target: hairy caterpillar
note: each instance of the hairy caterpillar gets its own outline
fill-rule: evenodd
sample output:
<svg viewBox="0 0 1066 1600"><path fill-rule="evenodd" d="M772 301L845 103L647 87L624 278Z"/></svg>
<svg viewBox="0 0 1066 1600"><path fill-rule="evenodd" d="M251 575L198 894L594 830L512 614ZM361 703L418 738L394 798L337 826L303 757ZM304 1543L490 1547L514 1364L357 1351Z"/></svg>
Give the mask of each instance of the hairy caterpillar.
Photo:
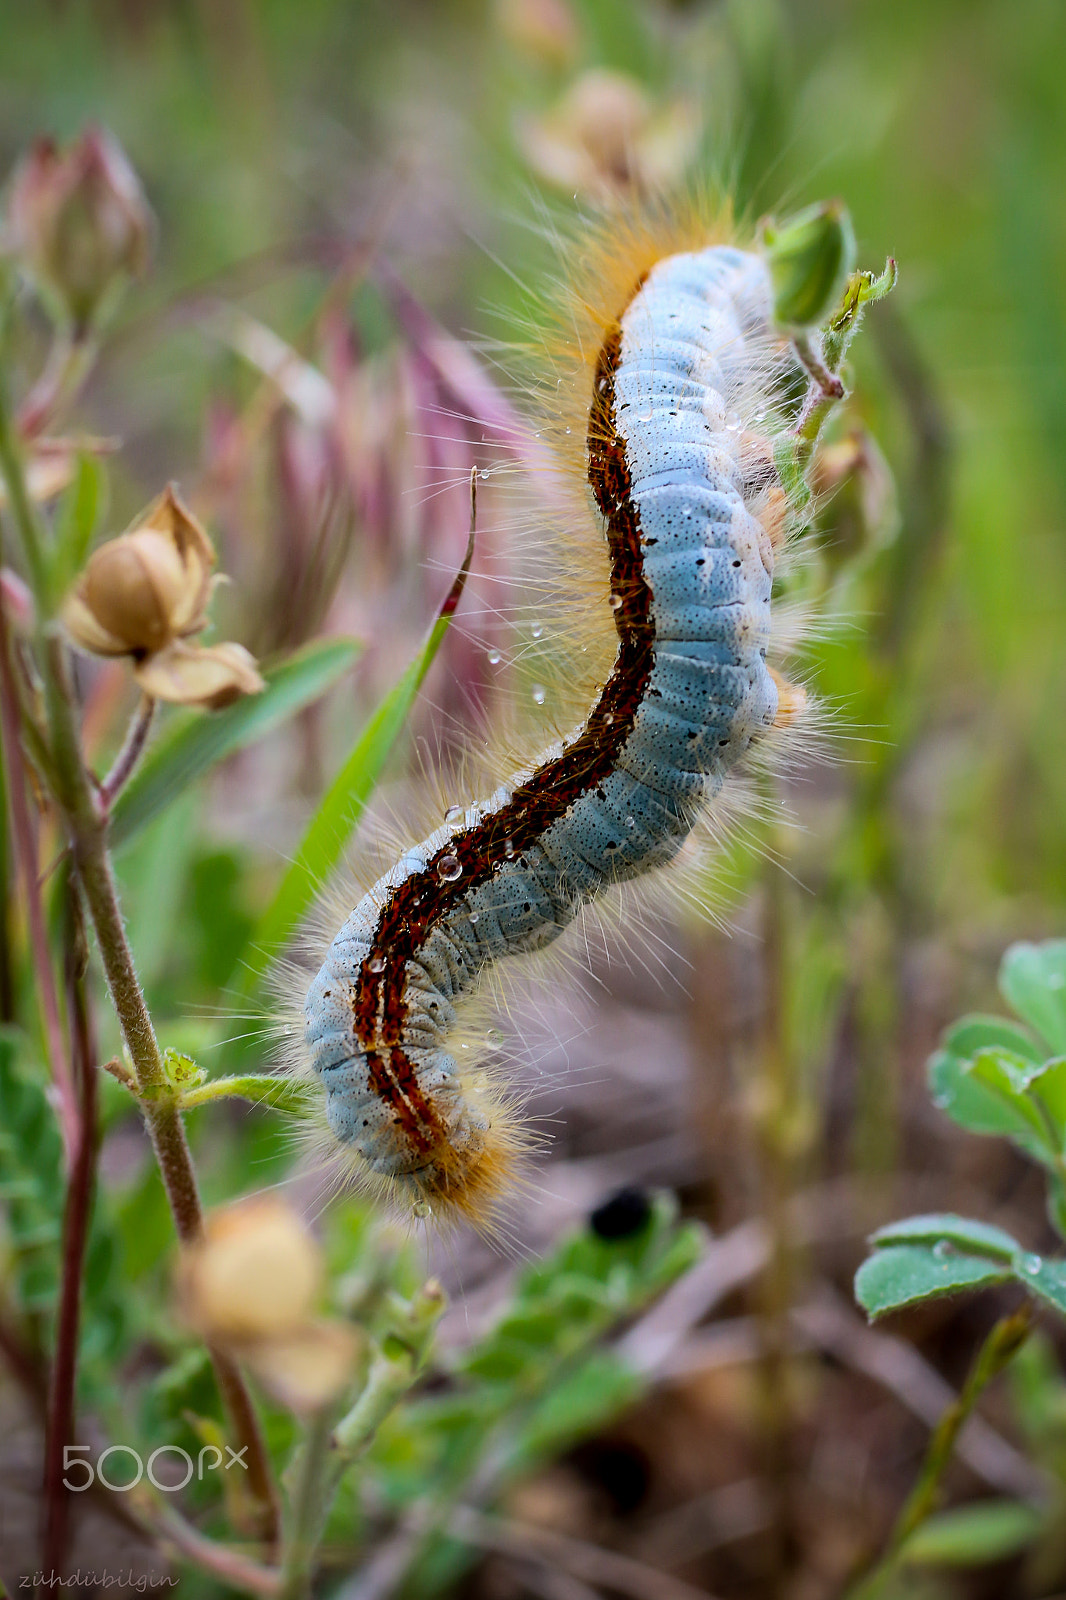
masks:
<svg viewBox="0 0 1066 1600"><path fill-rule="evenodd" d="M587 479L594 501L579 539L610 581L602 611L615 630L614 662L581 723L488 797L410 848L358 903L332 942L305 1001L305 1043L310 1066L324 1088L327 1124L364 1182L392 1191L416 1208L486 1221L514 1179L528 1140L506 1092L459 1068L447 1041L485 969L502 958L546 947L605 889L668 865L751 746L801 714L805 695L768 666L775 558L809 502L805 471L825 410L844 391L835 373L864 301L885 292L893 275L848 274L849 234L840 208L823 206L741 248L726 221L680 227L658 217L602 230L586 247L584 287L572 293L565 315L573 332L556 355L559 391L575 397L558 434L580 444L566 464ZM821 336L807 332L833 305L843 286L843 299Z"/></svg>

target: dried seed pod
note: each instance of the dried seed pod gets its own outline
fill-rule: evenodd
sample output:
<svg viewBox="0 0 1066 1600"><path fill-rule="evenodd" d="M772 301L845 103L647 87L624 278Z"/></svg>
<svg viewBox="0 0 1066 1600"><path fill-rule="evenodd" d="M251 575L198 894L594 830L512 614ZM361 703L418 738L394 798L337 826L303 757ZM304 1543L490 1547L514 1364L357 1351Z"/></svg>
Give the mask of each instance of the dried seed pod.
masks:
<svg viewBox="0 0 1066 1600"><path fill-rule="evenodd" d="M103 544L94 552L64 607L63 620L76 643L91 653L106 655L138 655L158 651L204 627L216 555L207 534L169 486L128 532Z"/></svg>
<svg viewBox="0 0 1066 1600"><path fill-rule="evenodd" d="M130 531L97 548L64 604L62 618L74 642L91 654L132 657L135 676L146 693L156 699L217 710L264 687L252 655L233 641L205 647L185 642L207 625L207 607L214 585L215 551L204 529L169 487L148 509Z"/></svg>

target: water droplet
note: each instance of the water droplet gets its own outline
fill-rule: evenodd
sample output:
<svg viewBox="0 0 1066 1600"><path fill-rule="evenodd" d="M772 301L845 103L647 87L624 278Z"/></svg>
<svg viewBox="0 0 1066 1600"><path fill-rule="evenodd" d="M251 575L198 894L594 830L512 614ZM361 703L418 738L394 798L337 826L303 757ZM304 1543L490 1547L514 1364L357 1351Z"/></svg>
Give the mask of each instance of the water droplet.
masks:
<svg viewBox="0 0 1066 1600"><path fill-rule="evenodd" d="M546 697L546 690L540 685L534 685L532 691L532 697L534 702L538 705L543 705Z"/></svg>
<svg viewBox="0 0 1066 1600"><path fill-rule="evenodd" d="M947 1240L941 1238L933 1247L933 1255L939 1259L944 1259L954 1254L952 1244Z"/></svg>
<svg viewBox="0 0 1066 1600"><path fill-rule="evenodd" d="M739 432L742 426L741 419L738 413L734 411L727 414L725 421L725 427L727 431L734 432Z"/></svg>
<svg viewBox="0 0 1066 1600"><path fill-rule="evenodd" d="M628 830L634 830L636 825L634 817L628 815L625 820L625 825Z"/></svg>
<svg viewBox="0 0 1066 1600"><path fill-rule="evenodd" d="M478 476L481 481L487 481L489 477L489 471L486 469L482 469L478 472Z"/></svg>
<svg viewBox="0 0 1066 1600"><path fill-rule="evenodd" d="M469 920L472 925L477 925L479 918L479 912L471 912L469 915Z"/></svg>
<svg viewBox="0 0 1066 1600"><path fill-rule="evenodd" d="M428 1203L423 1199L417 1199L412 1206L412 1215L419 1220L423 1220L429 1218L431 1214L431 1209Z"/></svg>
<svg viewBox="0 0 1066 1600"><path fill-rule="evenodd" d="M761 423L766 419L767 413L767 407L760 407L754 414L754 422Z"/></svg>
<svg viewBox="0 0 1066 1600"><path fill-rule="evenodd" d="M386 963L383 957L379 956L373 956L368 963L368 969L371 973L378 974L384 971Z"/></svg>
<svg viewBox="0 0 1066 1600"><path fill-rule="evenodd" d="M569 436L572 432L571 427L568 424L564 429L564 434Z"/></svg>
<svg viewBox="0 0 1066 1600"><path fill-rule="evenodd" d="M451 823L458 819L463 813L463 807L459 805L451 805L446 810L444 819L446 823Z"/></svg>
<svg viewBox="0 0 1066 1600"><path fill-rule="evenodd" d="M442 856L437 863L437 874L442 882L454 882L461 877L463 868L459 859L455 854L449 853Z"/></svg>
<svg viewBox="0 0 1066 1600"><path fill-rule="evenodd" d="M538 624L533 626L531 630L532 638L535 640L540 638L543 633L543 627Z"/></svg>
<svg viewBox="0 0 1066 1600"><path fill-rule="evenodd" d="M623 598L619 595L613 592L610 597L610 603L611 609L616 611L622 607L623 603Z"/></svg>
<svg viewBox="0 0 1066 1600"><path fill-rule="evenodd" d="M486 1034L486 1042L490 1045L495 1047L503 1042L503 1034L498 1028L489 1028Z"/></svg>
<svg viewBox="0 0 1066 1600"><path fill-rule="evenodd" d="M490 664L495 666L500 663L502 658L501 653L497 650L493 649L488 652L487 657Z"/></svg>
<svg viewBox="0 0 1066 1600"><path fill-rule="evenodd" d="M1032 1253L1027 1253L1021 1257L1021 1265L1022 1269L1026 1274L1033 1275L1039 1273L1043 1265L1042 1259L1039 1255Z"/></svg>
<svg viewBox="0 0 1066 1600"><path fill-rule="evenodd" d="M515 856L515 851L512 839L509 837L505 839L503 847L503 854L507 859L511 859Z"/></svg>
<svg viewBox="0 0 1066 1600"><path fill-rule="evenodd" d="M608 726L614 723L614 714L608 711L604 716L604 724Z"/></svg>

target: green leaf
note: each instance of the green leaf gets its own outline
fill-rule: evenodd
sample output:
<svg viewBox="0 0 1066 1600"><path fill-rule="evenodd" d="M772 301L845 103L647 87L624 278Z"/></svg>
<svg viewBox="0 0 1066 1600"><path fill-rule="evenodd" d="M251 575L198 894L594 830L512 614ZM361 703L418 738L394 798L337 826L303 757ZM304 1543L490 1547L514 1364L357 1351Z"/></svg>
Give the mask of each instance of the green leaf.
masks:
<svg viewBox="0 0 1066 1600"><path fill-rule="evenodd" d="M437 653L463 589L473 550L473 533L463 564L419 654L379 705L326 792L267 911L255 929L244 956L236 986L245 999L254 993L262 976L295 931L337 863L375 787L387 759L401 733L419 689Z"/></svg>
<svg viewBox="0 0 1066 1600"><path fill-rule="evenodd" d="M1032 1292L1050 1304L1061 1314L1066 1316L1066 1261L1054 1258L1046 1259L1032 1253L1021 1253L1016 1262L1016 1272L1019 1281Z"/></svg>
<svg viewBox="0 0 1066 1600"><path fill-rule="evenodd" d="M125 842L222 759L255 742L321 696L348 671L362 647L351 639L329 639L314 642L264 674L267 686L261 694L243 698L221 712L176 714L164 735L153 746L118 799L112 815L111 839L114 846Z"/></svg>
<svg viewBox="0 0 1066 1600"><path fill-rule="evenodd" d="M1056 1172L1049 1172L1047 1179L1048 1186L1047 1195L1047 1215L1052 1226L1062 1239L1066 1240L1066 1184Z"/></svg>
<svg viewBox="0 0 1066 1600"><path fill-rule="evenodd" d="M951 1214L928 1214L911 1217L879 1229L871 1238L871 1243L879 1247L895 1244L926 1244L934 1246L943 1240L960 1252L1012 1263L1021 1246L1010 1235L996 1226Z"/></svg>
<svg viewBox="0 0 1066 1600"><path fill-rule="evenodd" d="M1003 1047L1036 1062L1042 1062L1045 1053L1026 1030L1005 1019L977 1014L970 1014L960 1019L946 1030L941 1043L942 1049L963 1060L972 1058L980 1050L992 1047Z"/></svg>
<svg viewBox="0 0 1066 1600"><path fill-rule="evenodd" d="M549 1454L556 1454L576 1440L605 1425L640 1396L643 1386L640 1377L610 1351L595 1351L572 1371L560 1373L516 1433L515 1464L520 1461L526 1465Z"/></svg>
<svg viewBox="0 0 1066 1600"><path fill-rule="evenodd" d="M979 1257L922 1245L894 1245L877 1249L859 1268L855 1281L855 1296L870 1317L874 1318L899 1308L969 1288L981 1287L1005 1281L1012 1275L1009 1266Z"/></svg>
<svg viewBox="0 0 1066 1600"><path fill-rule="evenodd" d="M1046 1519L1037 1508L1020 1502L1005 1500L987 1500L932 1516L910 1536L902 1550L902 1558L907 1562L955 1567L984 1565L1008 1558L1026 1548L1041 1532Z"/></svg>
<svg viewBox="0 0 1066 1600"><path fill-rule="evenodd" d="M935 1105L965 1129L979 1134L1007 1136L1036 1160L1046 1164L1049 1157L1049 1141L1041 1120L1032 1107L991 1087L972 1071L969 1063L941 1049L930 1058L928 1069L930 1091Z"/></svg>
<svg viewBox="0 0 1066 1600"><path fill-rule="evenodd" d="M1001 992L1013 1009L1045 1038L1055 1054L1066 1054L1066 940L1052 940L1040 944L1016 943L1006 951L1000 968L999 981Z"/></svg>
<svg viewBox="0 0 1066 1600"><path fill-rule="evenodd" d="M990 1087L1012 1098L1020 1098L1026 1096L1034 1079L1043 1072L1045 1064L1043 1060L1036 1062L1002 1046L992 1046L980 1049L968 1064L970 1072Z"/></svg>
<svg viewBox="0 0 1066 1600"><path fill-rule="evenodd" d="M1046 1118L1027 1093L1032 1078L1040 1069L1020 1056L998 1049L981 1050L964 1068L974 1082L978 1082L1000 1100L1014 1115L1027 1123L1039 1157L1044 1162L1058 1154Z"/></svg>
<svg viewBox="0 0 1066 1600"><path fill-rule="evenodd" d="M1039 1070L1032 1075L1029 1092L1031 1098L1040 1102L1057 1133L1057 1150L1062 1154L1066 1145L1066 1057L1059 1056L1048 1059Z"/></svg>
<svg viewBox="0 0 1066 1600"><path fill-rule="evenodd" d="M65 589L79 572L87 559L96 529L101 520L107 496L106 470L101 460L91 452L85 451L79 454L74 476L60 500L55 518L55 545L57 553L56 589Z"/></svg>

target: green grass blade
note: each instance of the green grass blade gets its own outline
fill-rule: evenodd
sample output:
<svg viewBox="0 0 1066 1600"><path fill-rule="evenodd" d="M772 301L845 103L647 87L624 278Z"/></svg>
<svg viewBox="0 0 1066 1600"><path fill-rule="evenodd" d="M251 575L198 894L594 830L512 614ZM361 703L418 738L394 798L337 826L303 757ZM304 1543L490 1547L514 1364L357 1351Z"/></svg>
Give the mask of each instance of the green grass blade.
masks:
<svg viewBox="0 0 1066 1600"><path fill-rule="evenodd" d="M348 670L362 649L357 640L329 639L313 642L264 675L267 687L261 694L244 698L217 714L192 713L175 718L165 734L154 745L122 793L112 814L111 837L113 845L123 844L219 761L256 741L321 696Z"/></svg>
<svg viewBox="0 0 1066 1600"><path fill-rule="evenodd" d="M435 657L463 591L473 551L473 530L463 563L419 654L379 705L326 792L271 903L253 933L235 981L239 996L252 996L270 964L291 937L340 858L402 730L419 689Z"/></svg>

